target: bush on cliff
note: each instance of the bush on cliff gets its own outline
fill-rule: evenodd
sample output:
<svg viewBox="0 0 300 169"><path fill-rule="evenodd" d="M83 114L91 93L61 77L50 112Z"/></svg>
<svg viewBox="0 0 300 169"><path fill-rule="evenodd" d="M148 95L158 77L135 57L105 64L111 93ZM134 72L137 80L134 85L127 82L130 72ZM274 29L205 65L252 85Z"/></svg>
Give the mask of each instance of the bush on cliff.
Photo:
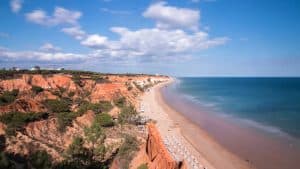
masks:
<svg viewBox="0 0 300 169"><path fill-rule="evenodd" d="M102 160L104 159L106 151L106 148L104 144L103 144L105 140L106 136L105 132L99 124L95 120L91 126L92 127L87 127L84 129L85 137L86 137L88 142L92 144L91 151L93 156L96 157L96 156Z"/></svg>
<svg viewBox="0 0 300 169"><path fill-rule="evenodd" d="M15 169L16 167L14 163L12 162L4 151L1 151L0 154L0 168L3 169Z"/></svg>
<svg viewBox="0 0 300 169"><path fill-rule="evenodd" d="M36 94L37 94L44 91L44 89L42 87L38 86L32 86L31 90Z"/></svg>
<svg viewBox="0 0 300 169"><path fill-rule="evenodd" d="M148 168L147 164L142 164L136 169L148 169Z"/></svg>
<svg viewBox="0 0 300 169"><path fill-rule="evenodd" d="M68 112L70 111L69 106L70 103L65 99L48 99L50 100L46 100L45 103L47 108L51 111L55 113L64 112Z"/></svg>
<svg viewBox="0 0 300 169"><path fill-rule="evenodd" d="M98 114L95 119L96 123L98 123L100 126L105 127L110 127L114 125L114 122L112 118L109 114L105 113L100 113L102 114Z"/></svg>
<svg viewBox="0 0 300 169"><path fill-rule="evenodd" d="M60 132L64 132L67 126L71 126L73 121L77 116L78 118L78 114L73 112L59 112L61 113L56 113L56 115L58 122L58 128Z"/></svg>
<svg viewBox="0 0 300 169"><path fill-rule="evenodd" d="M6 134L9 135L15 135L16 131L20 131L27 123L40 120L42 119L46 119L48 116L48 114L46 113L25 113L15 112L11 112L0 116L0 121L7 125L6 132Z"/></svg>
<svg viewBox="0 0 300 169"><path fill-rule="evenodd" d="M51 169L52 165L52 157L44 150L42 151L38 151L30 155L29 160L29 162L31 166L30 168L37 169Z"/></svg>
<svg viewBox="0 0 300 169"><path fill-rule="evenodd" d="M126 98L124 97L120 97L114 100L114 104L118 107L121 108L125 106L126 106Z"/></svg>
<svg viewBox="0 0 300 169"><path fill-rule="evenodd" d="M72 77L73 82L78 85L78 86L83 87L83 84L81 80L81 76L78 74L73 74Z"/></svg>
<svg viewBox="0 0 300 169"><path fill-rule="evenodd" d="M8 105L9 104L13 102L14 102L18 95L19 91L18 89L15 89L11 91L5 91L0 97L0 106Z"/></svg>
<svg viewBox="0 0 300 169"><path fill-rule="evenodd" d="M126 134L124 137L124 142L120 147L117 155L119 159L121 167L125 169L128 169L130 163L133 158L134 154L138 149L138 142L136 138L136 137Z"/></svg>
<svg viewBox="0 0 300 169"><path fill-rule="evenodd" d="M100 108L102 112L109 112L113 107L110 101L100 101L99 104Z"/></svg>
<svg viewBox="0 0 300 169"><path fill-rule="evenodd" d="M112 104L108 101L101 101L98 103L94 103L86 102L86 101L82 103L81 104L78 111L79 114L84 114L86 111L91 110L95 112L95 113L108 112L113 108Z"/></svg>
<svg viewBox="0 0 300 169"><path fill-rule="evenodd" d="M118 117L119 124L120 123L122 124L127 123L132 123L134 122L137 115L137 113L135 109L131 104L130 106L126 106L122 108L120 113Z"/></svg>
<svg viewBox="0 0 300 169"><path fill-rule="evenodd" d="M83 146L84 145L84 141L83 138L79 137L75 137L73 140L72 144L70 145L66 151L67 162L68 160L70 164L72 163L77 165L77 167L82 168L86 168L83 166L87 166L91 165L92 161L92 154L88 149Z"/></svg>

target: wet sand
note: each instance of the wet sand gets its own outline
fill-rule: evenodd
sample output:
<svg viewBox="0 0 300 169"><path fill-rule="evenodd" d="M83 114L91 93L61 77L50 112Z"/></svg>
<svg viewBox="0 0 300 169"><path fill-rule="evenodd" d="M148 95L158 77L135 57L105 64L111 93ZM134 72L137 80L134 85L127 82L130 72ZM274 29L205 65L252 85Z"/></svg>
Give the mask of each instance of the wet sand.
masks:
<svg viewBox="0 0 300 169"><path fill-rule="evenodd" d="M272 136L262 132L257 131L244 125L237 124L235 120L222 117L215 114L206 112L200 108L181 98L173 91L167 90L167 88L161 88L163 95L157 100L168 107L171 118L179 121L178 123L184 122L181 128L182 133L206 158L210 162L217 168L227 168L219 161L219 157L225 160L236 163L232 159L227 157L228 153L222 154L217 152L230 151L230 156L233 156L239 162L243 161L252 164L249 166L261 169L285 169L298 168L300 157L300 150L298 144L294 144L294 140L290 140L282 137ZM177 114L176 116L176 111L185 117L179 118ZM186 126L185 122L192 123L191 127ZM212 146L210 145L217 144L217 146ZM182 118L187 118L182 121ZM211 146L210 149L206 146ZM203 137L204 134L207 137Z"/></svg>
<svg viewBox="0 0 300 169"><path fill-rule="evenodd" d="M167 104L163 98L160 90L166 85L170 83L161 84L152 88L150 91L145 93L142 97L142 104L145 110L145 111L142 115L150 118L155 120L158 128L163 138L171 135L181 140L182 143L184 143L192 155L195 156L200 163L207 168L226 169L245 169L254 168L250 163L240 158L226 149L217 142L204 130L187 118L180 113L176 111Z"/></svg>

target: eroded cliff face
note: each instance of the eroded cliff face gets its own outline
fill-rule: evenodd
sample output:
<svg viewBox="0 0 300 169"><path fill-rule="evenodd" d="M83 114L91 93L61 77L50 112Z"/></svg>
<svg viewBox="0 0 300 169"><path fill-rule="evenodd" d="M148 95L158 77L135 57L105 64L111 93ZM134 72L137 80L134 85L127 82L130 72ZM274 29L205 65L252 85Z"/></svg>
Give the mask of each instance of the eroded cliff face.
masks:
<svg viewBox="0 0 300 169"><path fill-rule="evenodd" d="M145 85L149 83L149 78L154 78L158 81L166 79L160 77L142 76L123 76L113 75L107 76L107 82L102 83L98 83L94 80L86 78L82 78L81 82L83 86L80 86L74 82L71 75L60 74L48 75L35 75L23 74L20 78L14 79L4 80L0 80L0 94L6 91L11 91L15 89L19 90L19 95L15 102L11 104L4 106L0 106L0 113L17 111L20 112L44 112L48 110L40 103L47 99L57 99L58 97L57 93L60 92L63 97L68 97L68 94L72 93L73 94L72 98L84 99L93 103L96 103L102 100L112 100L121 96L125 97L134 104L137 103L135 99L141 92L136 86L136 82L143 82L142 85ZM44 91L36 94L31 91L33 86L43 87ZM129 91L128 88L133 88Z"/></svg>
<svg viewBox="0 0 300 169"><path fill-rule="evenodd" d="M179 163L175 161L166 148L157 129L153 123L149 123L151 124L148 124L148 133L149 131L148 137L146 151L150 161L149 165L149 169L165 168L172 169L178 169L184 167L177 164Z"/></svg>
<svg viewBox="0 0 300 169"><path fill-rule="evenodd" d="M2 80L0 78L0 95L7 91L11 91L17 89L19 92L15 100L11 103L0 106L0 115L11 113L29 113L50 112L49 108L45 105L45 101L49 99L57 99L68 98L70 101L70 113L77 112L79 107L78 100L94 103L101 101L107 101L113 103L113 108L108 112L114 119L118 119L118 116L121 110L113 102L116 98L125 97L127 101L134 105L138 102L136 98L144 91L140 89L147 85L153 85L152 80L161 81L166 80L166 77L159 77L143 75L133 76L105 75L105 81L98 82L88 77L82 76L79 84L75 82L71 74L53 74L49 75L31 74L24 74L17 78ZM71 125L67 126L64 132L59 131L58 126L58 119L50 113L49 118L31 122L25 125L22 130L17 131L15 136L6 136L6 146L5 151L11 153L26 156L37 150L46 150L56 162L64 159L63 153L72 142L73 138L79 136L84 137L84 128L91 126L95 118L95 111L88 110L73 120ZM162 153L158 150L164 145L156 144L159 142L154 134L149 135L150 140L147 144L147 156L151 157L151 164L156 165L169 167L174 165L171 158ZM105 139L104 144L111 145L113 154L122 142L119 135L121 130L126 130L123 128L111 128L107 138ZM6 124L0 122L0 135L5 135ZM36 86L43 89L39 92L34 92L32 88ZM106 155L108 159L110 155ZM85 145L88 147L92 145Z"/></svg>
<svg viewBox="0 0 300 169"><path fill-rule="evenodd" d="M187 169L187 165L185 161L175 161L166 148L159 133L159 132L154 123L149 123L147 124L148 136L146 142L146 143L140 146L140 150L135 154L135 158L132 161L130 167L131 169L135 169L139 167L140 165L145 164L147 165L149 169ZM118 163L115 163L112 169L118 169Z"/></svg>

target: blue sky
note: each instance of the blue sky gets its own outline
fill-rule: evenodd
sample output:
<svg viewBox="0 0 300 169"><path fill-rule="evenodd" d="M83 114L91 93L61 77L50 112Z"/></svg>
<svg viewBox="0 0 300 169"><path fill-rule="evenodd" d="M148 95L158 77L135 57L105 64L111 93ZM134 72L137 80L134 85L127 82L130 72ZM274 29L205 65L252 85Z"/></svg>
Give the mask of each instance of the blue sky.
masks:
<svg viewBox="0 0 300 169"><path fill-rule="evenodd" d="M168 1L112 0L91 0L87 1L75 0L1 0L0 5L0 67L9 67L13 66L30 67L37 64L43 67L63 67L71 69L83 69L103 72L124 73L128 72L139 73L158 73L179 76L300 76L300 1L294 0L284 0L265 1L257 0L186 0Z"/></svg>

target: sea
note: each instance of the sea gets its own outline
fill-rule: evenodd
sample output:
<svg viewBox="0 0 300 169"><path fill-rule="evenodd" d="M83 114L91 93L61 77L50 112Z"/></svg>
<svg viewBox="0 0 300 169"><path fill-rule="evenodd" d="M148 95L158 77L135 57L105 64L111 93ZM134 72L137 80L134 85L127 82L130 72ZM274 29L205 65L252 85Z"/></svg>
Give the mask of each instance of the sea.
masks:
<svg viewBox="0 0 300 169"><path fill-rule="evenodd" d="M192 121L204 129L221 144L246 160L252 161L257 168L288 168L297 166L300 159L300 78L295 78L247 77L217 77L182 77L176 79L174 83L162 91L163 96L169 105L180 112ZM227 128L238 130L226 131L227 126L235 126ZM278 158L273 155L280 153L282 157ZM249 139L245 139L248 135L252 135ZM255 147L263 150L253 150ZM271 165L264 165L269 162ZM225 121L226 125L221 125ZM231 138L223 138L227 136Z"/></svg>

